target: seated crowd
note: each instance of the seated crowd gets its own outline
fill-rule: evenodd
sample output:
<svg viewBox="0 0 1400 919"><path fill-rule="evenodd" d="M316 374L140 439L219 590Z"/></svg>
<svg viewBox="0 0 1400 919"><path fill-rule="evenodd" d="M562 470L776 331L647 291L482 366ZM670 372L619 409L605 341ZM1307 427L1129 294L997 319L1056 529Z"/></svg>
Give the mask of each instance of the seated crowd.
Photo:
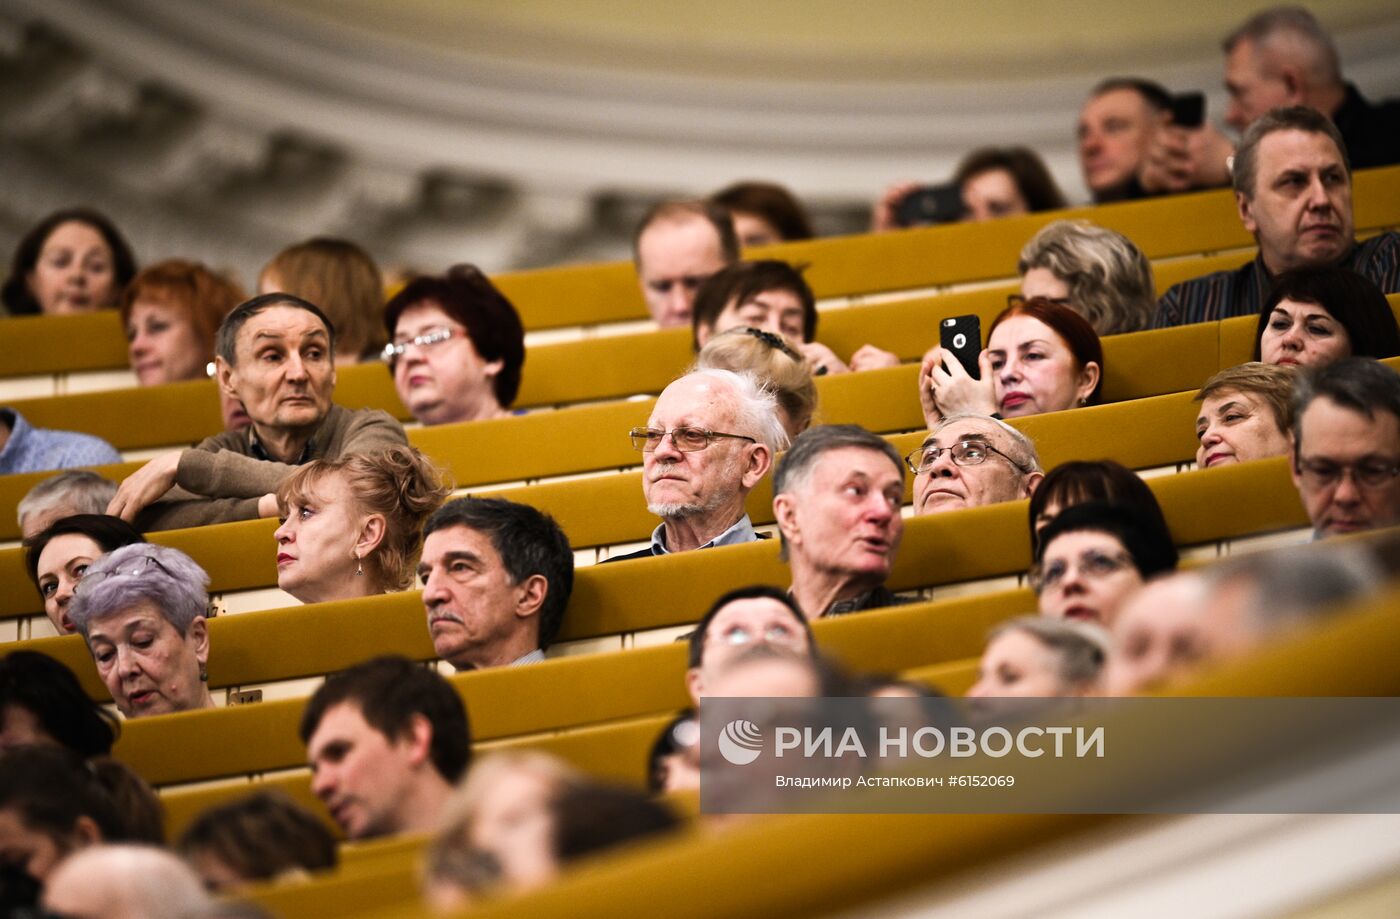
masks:
<svg viewBox="0 0 1400 919"><path fill-rule="evenodd" d="M1034 699L1155 693L1301 629L1393 579L1394 536L1336 538L1400 525L1400 334L1387 294L1400 293L1400 234L1354 237L1352 167L1400 162L1391 108L1370 106L1339 74L1335 49L1310 14L1284 8L1255 16L1225 43L1237 147L1211 126L1172 123L1177 100L1151 81L1114 78L1094 88L1079 119L1081 166L1096 203L1230 184L1259 254L1240 268L1176 284L1156 300L1151 264L1130 238L1085 220L1055 220L1028 237L1013 270L1021 289L989 325L973 366L939 346L919 361L917 399L926 427L912 453L858 424L822 424L815 377L898 366L900 357L869 344L843 358L817 339L819 311L801 265L740 249L812 237L811 223L792 194L770 183L742 182L703 200L665 201L646 214L632 238L637 284L658 328L689 326L696 355L625 432L640 457L641 505L658 523L643 547L603 558L617 574L696 559L722 565L726 547L766 543L788 565L786 585L752 584L719 595L686 635L688 709L664 728L646 765L652 794L600 781L542 753L516 751L473 757L471 720L459 685L438 673L540 665L560 637L575 586L575 552L566 529L544 510L500 497L453 496L449 478L387 412L336 405L337 368L380 359L405 410L419 425L512 424L527 356L522 318L492 281L469 264L411 279L386 302L380 270L361 247L322 237L283 250L262 269L255 297L205 265L173 258L142 269L113 223L89 209L61 210L35 227L18 247L3 298L11 314L119 310L140 387L214 378L225 430L191 447L160 453L118 483L83 468L120 461L112 447L84 433L35 428L13 409L0 410L0 473L64 470L34 487L17 506L26 570L53 631L86 651L120 718L90 699L78 675L28 648L0 657L0 899L8 909L40 903L53 914L194 915L213 908L209 895L336 868L338 841L424 835L423 896L442 910L550 883L575 858L683 827L672 795L700 785L698 711L708 698L742 696L935 697L930 685L847 670L823 644L829 620L920 601L891 580L907 529L960 519L955 512L1026 500L1026 608L991 629L966 696ZM145 538L151 532L278 517L266 550L280 589L301 604L338 604L419 588L431 663L383 655L330 675L306 701L299 728L312 787L334 827L279 792L249 793L207 811L167 841L159 796L110 754L122 721L219 707L208 674L221 658L208 574L190 554ZM1115 462L1087 456L1049 468L1020 419L1102 404L1107 370L1103 337L1256 314L1253 360L1198 381L1195 467L1205 470L1284 457L1315 542L1197 566L1181 559L1166 515L1141 475ZM1030 150L975 150L947 188L892 185L875 208L873 231L947 220L978 220L1063 207L1065 198ZM766 481L775 536L750 515Z"/></svg>

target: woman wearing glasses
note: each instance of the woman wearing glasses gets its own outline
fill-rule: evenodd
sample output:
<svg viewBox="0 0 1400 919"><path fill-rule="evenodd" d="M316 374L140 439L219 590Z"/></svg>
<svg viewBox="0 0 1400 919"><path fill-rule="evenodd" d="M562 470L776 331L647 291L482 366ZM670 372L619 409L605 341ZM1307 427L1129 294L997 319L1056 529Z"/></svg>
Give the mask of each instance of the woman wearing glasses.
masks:
<svg viewBox="0 0 1400 919"><path fill-rule="evenodd" d="M276 492L283 524L276 530L278 587L305 603L350 599L404 589L411 584L421 545L422 525L448 493L432 463L412 448L395 446L374 454L355 454L336 460L314 461L297 469Z"/></svg>
<svg viewBox="0 0 1400 919"><path fill-rule="evenodd" d="M1178 554L1165 533L1140 525L1133 511L1124 506L1095 502L1074 505L1060 512L1040 533L1040 548L1030 574L1031 585L1038 595L1038 610L1044 616L1090 622L1111 628L1122 606L1150 577L1176 568Z"/></svg>
<svg viewBox="0 0 1400 919"><path fill-rule="evenodd" d="M45 613L58 635L67 635L75 630L68 611L77 584L92 564L102 556L124 546L145 542L144 537L132 526L120 518L106 515L82 514L62 518L25 542L27 570L43 601Z"/></svg>
<svg viewBox="0 0 1400 919"><path fill-rule="evenodd" d="M1044 299L1024 300L1015 296L990 326L986 348L979 356L980 376L974 380L952 354L936 347L924 356L919 379L921 405L929 429L945 416L967 412L1002 418L1027 416L1094 404L1101 400L1104 359L1100 341L1089 322L1072 309Z"/></svg>
<svg viewBox="0 0 1400 919"><path fill-rule="evenodd" d="M78 588L70 610L73 624L88 646L98 672L120 712L128 718L215 707L207 685L207 664L210 647L206 622L208 575L189 556L175 549L152 543L122 547L91 564Z"/></svg>
<svg viewBox="0 0 1400 919"><path fill-rule="evenodd" d="M392 341L383 349L400 399L422 425L433 425L505 417L518 392L525 355L523 325L513 306L476 267L460 264L443 276L420 277L408 283L385 307L385 323Z"/></svg>

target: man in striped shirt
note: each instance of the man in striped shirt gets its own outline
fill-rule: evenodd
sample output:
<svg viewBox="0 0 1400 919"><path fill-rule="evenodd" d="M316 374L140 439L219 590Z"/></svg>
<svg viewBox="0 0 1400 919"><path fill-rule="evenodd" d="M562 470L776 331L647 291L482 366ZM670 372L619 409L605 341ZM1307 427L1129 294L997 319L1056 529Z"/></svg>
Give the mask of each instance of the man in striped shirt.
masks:
<svg viewBox="0 0 1400 919"><path fill-rule="evenodd" d="M1351 269L1373 281L1387 293L1400 291L1400 234L1386 233L1358 244L1354 237L1351 174L1345 146L1333 122L1311 108L1297 106L1272 110L1248 127L1232 165L1232 178L1240 219L1255 238L1260 251L1254 260L1233 271L1218 272L1174 285L1161 297L1153 326L1161 328L1258 313L1268 296L1273 276L1295 268L1338 266Z"/></svg>

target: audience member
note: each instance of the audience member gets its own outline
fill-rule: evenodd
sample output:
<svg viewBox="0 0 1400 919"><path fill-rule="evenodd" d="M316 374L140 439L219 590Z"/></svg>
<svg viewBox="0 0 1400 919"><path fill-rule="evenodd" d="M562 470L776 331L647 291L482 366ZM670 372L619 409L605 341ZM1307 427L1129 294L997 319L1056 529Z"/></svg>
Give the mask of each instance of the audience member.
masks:
<svg viewBox="0 0 1400 919"><path fill-rule="evenodd" d="M700 727L694 709L687 709L671 721L658 736L652 747L648 759L648 791L654 794L667 794L679 791L691 791L700 789Z"/></svg>
<svg viewBox="0 0 1400 919"><path fill-rule="evenodd" d="M530 506L499 499L467 497L450 501L434 513L424 528L423 554L418 570L429 632L437 654L460 671L496 666L528 664L542 661L560 628L573 586L574 558L567 537L550 516Z"/></svg>
<svg viewBox="0 0 1400 919"><path fill-rule="evenodd" d="M1053 618L1089 621L1111 628L1125 601L1150 578L1162 572L1174 570L1178 560L1176 549L1163 535L1140 523L1131 507L1089 502L1064 509L1043 529L1029 580L1037 595L1039 614Z"/></svg>
<svg viewBox="0 0 1400 919"><path fill-rule="evenodd" d="M977 681L965 694L972 698L1058 698L1099 694L1103 669L1108 655L1109 635L1095 626L1079 622L1049 619L1039 616L1022 616L1005 622L993 629L979 664Z"/></svg>
<svg viewBox="0 0 1400 919"><path fill-rule="evenodd" d="M1089 322L1071 308L1042 299L1012 298L1012 303L995 318L988 332L987 347L979 354L979 379L973 379L954 356L938 346L925 354L920 371L920 399L927 425L932 430L944 415L972 413L996 417L1020 417L1093 404L1101 400L1104 361L1101 343Z"/></svg>
<svg viewBox="0 0 1400 919"><path fill-rule="evenodd" d="M921 445L907 456L905 462L914 475L914 515L931 514L1028 498L1044 477L1034 445L1024 434L999 419L971 413L948 415L937 424Z"/></svg>
<svg viewBox="0 0 1400 919"><path fill-rule="evenodd" d="M1367 102L1353 85L1342 78L1338 53L1332 39L1308 10L1298 6L1280 6L1258 12L1225 39L1225 84L1231 98L1225 121L1241 132L1271 110L1283 106L1304 105L1319 112L1335 123L1350 153L1352 167L1360 169L1400 163L1400 102L1388 101L1376 106Z"/></svg>
<svg viewBox="0 0 1400 919"><path fill-rule="evenodd" d="M789 562L792 573L791 594L809 620L889 606L902 602L885 588L903 533L904 466L898 454L886 440L855 425L821 425L804 432L780 460L774 478L774 512L781 532L783 557Z"/></svg>
<svg viewBox="0 0 1400 919"><path fill-rule="evenodd" d="M1181 573L1152 581L1126 604L1114 630L1114 643L1106 678L1108 694L1116 696L1159 689L1213 664L1241 656L1272 639L1284 637L1340 604L1355 600L1375 589L1384 579L1363 548L1305 546L1239 556L1205 571Z"/></svg>
<svg viewBox="0 0 1400 919"><path fill-rule="evenodd" d="M286 294L267 294L244 302L230 313L219 328L216 364L221 390L240 399L252 421L248 430L224 433L208 438L192 449L176 450L157 456L123 482L107 511L128 520L139 520L143 530L188 527L217 522L273 516L278 512L275 491L295 467L315 459L334 459L350 453L371 453L407 441L400 423L378 409L353 411L333 404L335 339L333 326L317 306Z"/></svg>
<svg viewBox="0 0 1400 919"><path fill-rule="evenodd" d="M1197 466L1204 468L1284 455L1289 452L1289 431L1292 425L1291 404L1295 374L1292 369L1263 363L1252 362L1223 370L1212 376L1194 399L1202 404L1199 416L1196 420L1196 435L1200 444L1196 454Z"/></svg>
<svg viewBox="0 0 1400 919"><path fill-rule="evenodd" d="M116 718L90 699L70 669L52 658L34 651L15 650L0 660L0 752L16 747L31 745L52 745L64 747L85 758L108 754L119 731Z"/></svg>
<svg viewBox="0 0 1400 919"><path fill-rule="evenodd" d="M1254 359L1265 363L1315 368L1347 356L1386 358L1400 356L1400 330L1386 297L1373 282L1345 268L1316 268L1288 271L1277 277L1258 318Z"/></svg>
<svg viewBox="0 0 1400 919"><path fill-rule="evenodd" d="M76 586L94 562L106 554L124 546L145 542L144 537L129 524L119 518L98 514L81 514L60 519L38 534L26 539L26 569L43 602L46 615L59 636L71 633L76 630L68 609L74 598Z"/></svg>
<svg viewBox="0 0 1400 919"><path fill-rule="evenodd" d="M632 447L643 454L643 488L649 512L663 519L652 535L650 547L606 560L617 561L754 541L759 538L744 508L747 495L769 471L775 455L789 442L778 416L776 396L761 387L752 375L722 370L696 370L671 383L657 399L646 427L631 429Z"/></svg>
<svg viewBox="0 0 1400 919"><path fill-rule="evenodd" d="M201 878L206 889L216 893L228 893L251 883L274 881L285 877L335 868L338 860L336 840L322 821L278 790L262 791L205 810L184 829L175 848Z"/></svg>
<svg viewBox="0 0 1400 919"><path fill-rule="evenodd" d="M393 445L375 454L353 454L330 460L315 460L298 468L277 489L277 499L283 522L276 532L278 587L305 603L350 599L405 589L411 585L420 549L422 524L449 494L432 462L413 448Z"/></svg>
<svg viewBox="0 0 1400 919"><path fill-rule="evenodd" d="M1354 237L1351 174L1346 148L1335 126L1314 109L1301 107L1275 109L1249 126L1234 157L1232 179L1241 222L1257 241L1259 252L1255 259L1236 270L1218 272L1174 285L1162 296L1153 325L1159 328L1259 313L1268 297L1274 276L1298 268L1345 267L1363 275L1388 293L1400 291L1400 233L1383 233L1358 244Z"/></svg>
<svg viewBox="0 0 1400 919"><path fill-rule="evenodd" d="M816 657L808 654L799 654L776 645L764 644L743 649L718 669L707 691L707 698L820 698L846 695L843 689L837 689L830 673Z"/></svg>
<svg viewBox="0 0 1400 919"><path fill-rule="evenodd" d="M384 321L392 342L383 350L400 399L422 425L433 425L507 417L519 391L525 354L524 327L513 305L475 265L457 265L442 276L421 276L410 281L384 307Z"/></svg>
<svg viewBox="0 0 1400 919"><path fill-rule="evenodd" d="M120 712L128 718L215 707L207 686L209 645L206 617L209 608L208 575L185 552L165 546L143 543L121 547L91 563L69 609L72 624L88 645L98 672Z"/></svg>
<svg viewBox="0 0 1400 919"><path fill-rule="evenodd" d="M712 194L709 201L729 211L741 247L750 247L810 239L815 235L809 218L803 206L788 189L778 184L756 181L740 181Z"/></svg>
<svg viewBox="0 0 1400 919"><path fill-rule="evenodd" d="M1161 85L1145 79L1126 77L1103 80L1095 87L1079 113L1077 128L1079 160L1085 183L1095 203L1105 203L1142 198L1147 194L1137 179L1158 128L1170 117L1171 96Z"/></svg>
<svg viewBox="0 0 1400 919"><path fill-rule="evenodd" d="M29 490L16 506L22 539L27 539L38 534L60 518L81 514L103 514L116 492L116 483L88 470L69 470L47 478Z"/></svg>
<svg viewBox="0 0 1400 919"><path fill-rule="evenodd" d="M53 315L87 312L114 307L120 293L136 272L136 261L129 246L117 228L103 215L86 207L56 211L38 223L22 238L13 255L9 275L0 293L5 309L12 315L48 314Z"/></svg>
<svg viewBox="0 0 1400 919"><path fill-rule="evenodd" d="M1377 361L1365 358L1345 358L1297 380L1293 419L1293 478L1317 538L1393 525L1400 521L1400 374Z"/></svg>
<svg viewBox="0 0 1400 919"><path fill-rule="evenodd" d="M692 304L699 286L709 277L739 259L739 243L733 222L725 207L702 200L664 202L653 207L641 220L633 237L634 264L650 316L663 328L680 327L690 324Z"/></svg>
<svg viewBox="0 0 1400 919"><path fill-rule="evenodd" d="M119 305L127 340L129 361L140 385L145 386L206 378L208 365L214 360L216 333L225 316L246 298L240 285L198 263L172 258L148 267L135 277L122 293Z"/></svg>
<svg viewBox="0 0 1400 919"><path fill-rule="evenodd" d="M1021 277L1021 295L1028 299L1040 298L1074 310L1087 319L1097 334L1103 336L1143 330L1150 325L1157 306L1151 265L1145 256L1126 236L1083 220L1059 220L1046 225L1022 248L1016 269Z"/></svg>
<svg viewBox="0 0 1400 919"><path fill-rule="evenodd" d="M14 409L0 407L0 474L35 472L119 463L122 459L120 453L102 439L83 433L34 427Z"/></svg>
<svg viewBox="0 0 1400 919"><path fill-rule="evenodd" d="M336 339L335 363L342 366L379 357L386 342L382 322L384 311L384 284L380 271L369 254L357 244L344 239L316 237L283 250L264 267L259 278L258 291L260 295L284 293L318 305L328 317Z"/></svg>
<svg viewBox="0 0 1400 919"><path fill-rule="evenodd" d="M810 363L781 337L770 332L743 326L739 326L715 335L698 353L694 370L717 369L752 375L776 397L778 418L790 441L809 427L816 412L818 393L814 382Z"/></svg>
<svg viewBox="0 0 1400 919"><path fill-rule="evenodd" d="M1029 520L1033 545L1038 544L1041 531L1064 509L1079 504L1096 501L1126 506L1131 509L1138 523L1158 534L1157 539L1172 542L1164 517L1154 494L1144 481L1131 470L1112 460L1095 461L1072 461L1060 464L1048 473L1031 495L1029 506Z"/></svg>
<svg viewBox="0 0 1400 919"><path fill-rule="evenodd" d="M628 787L588 780L565 785L551 804L553 853L561 867L581 858L594 855L616 847L663 835L676 830L680 825L676 816L665 803L653 800L641 792Z"/></svg>
<svg viewBox="0 0 1400 919"><path fill-rule="evenodd" d="M33 878L42 887L52 879L56 865L75 851L101 842L130 841L161 842L161 805L153 792L135 773L117 761L106 757L85 760L64 747L31 746L14 748L0 754L0 852L5 853L8 864Z"/></svg>
<svg viewBox="0 0 1400 919"><path fill-rule="evenodd" d="M959 190L962 206L961 221L979 222L998 218L1063 208L1067 204L1048 169L1037 154L1025 147L987 148L973 150L958 165L951 183ZM872 233L899 228L896 213L904 199L921 188L918 182L903 182L889 186L876 204L872 216Z"/></svg>
<svg viewBox="0 0 1400 919"><path fill-rule="evenodd" d="M154 846L138 845L96 845L62 862L44 895L43 904L50 914L78 918L101 916L105 919L187 919L204 916L213 906L193 871L174 854Z"/></svg>
<svg viewBox="0 0 1400 919"><path fill-rule="evenodd" d="M377 657L330 677L309 699L298 730L312 770L312 792L320 798L349 840L433 831L455 785L467 768L471 750L467 711L453 687L436 673L405 658Z"/></svg>
<svg viewBox="0 0 1400 919"><path fill-rule="evenodd" d="M566 787L582 783L584 778L561 760L538 752L503 752L490 755L476 764L446 806L441 828L427 850L426 892L431 902L439 908L464 905L474 897L500 886L518 891L542 886L553 878L557 870L552 841L552 805Z"/></svg>
<svg viewBox="0 0 1400 919"><path fill-rule="evenodd" d="M802 270L778 259L734 262L703 280L696 292L691 317L694 345L698 351L715 335L737 327L749 327L762 330L784 338L796 349L812 341L816 332L818 317L813 293L802 275Z"/></svg>
<svg viewBox="0 0 1400 919"><path fill-rule="evenodd" d="M806 618L791 595L775 587L760 585L732 590L718 598L689 635L689 667L686 677L687 689L694 704L698 705L707 693L707 686L735 657L746 649L759 644L769 644L802 654L813 654L815 643Z"/></svg>

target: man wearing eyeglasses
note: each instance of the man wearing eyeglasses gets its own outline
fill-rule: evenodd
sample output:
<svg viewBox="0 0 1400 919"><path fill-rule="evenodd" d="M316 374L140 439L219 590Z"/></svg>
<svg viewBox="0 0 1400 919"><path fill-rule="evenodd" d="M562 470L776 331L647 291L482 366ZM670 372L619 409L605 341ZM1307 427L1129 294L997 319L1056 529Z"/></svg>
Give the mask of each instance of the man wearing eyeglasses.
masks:
<svg viewBox="0 0 1400 919"><path fill-rule="evenodd" d="M1318 538L1400 524L1400 374L1380 362L1366 358L1345 358L1298 381L1295 393L1293 480Z"/></svg>
<svg viewBox="0 0 1400 919"><path fill-rule="evenodd" d="M957 413L949 416L937 424L920 447L906 456L906 465L914 474L914 512L917 516L1029 498L1044 477L1034 446L1024 434L1000 420L974 413Z"/></svg>
<svg viewBox="0 0 1400 919"><path fill-rule="evenodd" d="M648 548L606 560L617 561L754 541L759 538L745 510L745 497L770 470L775 455L789 441L778 417L776 396L760 387L752 375L716 369L693 371L670 384L658 399L646 426L629 432L634 448L643 454L643 488L649 512L661 518Z"/></svg>

